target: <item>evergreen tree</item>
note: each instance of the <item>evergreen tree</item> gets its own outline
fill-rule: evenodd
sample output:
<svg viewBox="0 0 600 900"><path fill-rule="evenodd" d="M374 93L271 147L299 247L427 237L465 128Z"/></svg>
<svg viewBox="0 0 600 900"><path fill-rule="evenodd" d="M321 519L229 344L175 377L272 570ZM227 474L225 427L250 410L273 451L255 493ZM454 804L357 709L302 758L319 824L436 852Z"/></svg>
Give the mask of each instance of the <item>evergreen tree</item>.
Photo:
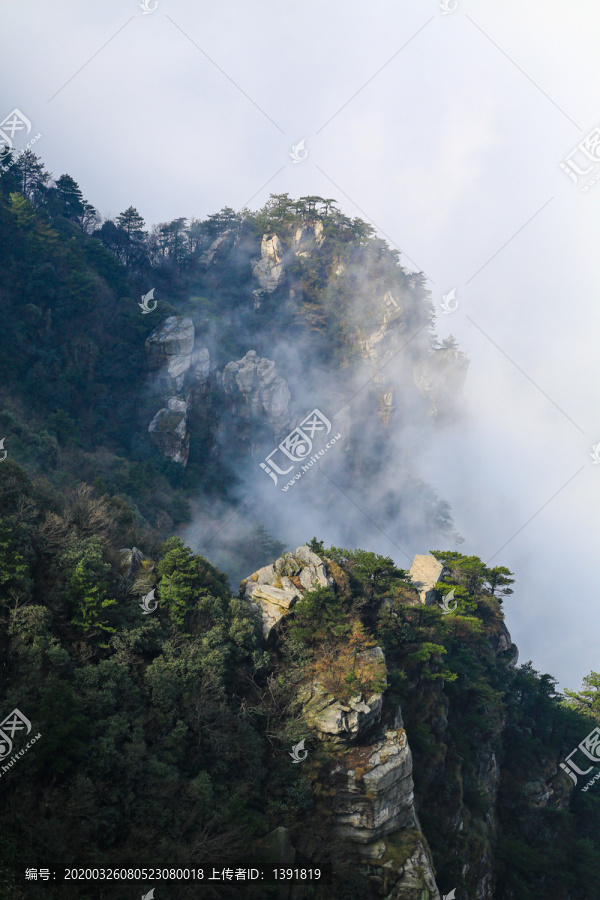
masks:
<svg viewBox="0 0 600 900"><path fill-rule="evenodd" d="M40 158L30 150L16 155L12 168L19 181L19 189L23 195L35 205L39 207L44 201L47 194L47 186L51 176L46 170Z"/></svg>
<svg viewBox="0 0 600 900"><path fill-rule="evenodd" d="M144 239L145 234L144 230L145 224L144 219L134 207L130 206L123 212L117 216L116 224L125 231L129 240L133 242L138 242Z"/></svg>
<svg viewBox="0 0 600 900"><path fill-rule="evenodd" d="M501 566L486 569L485 579L489 586L491 593L495 596L496 592L501 595L511 595L514 591L508 586L514 583L514 578L509 577L513 574L507 567Z"/></svg>
<svg viewBox="0 0 600 900"><path fill-rule="evenodd" d="M457 339L451 334L442 340L440 349L445 350L457 350L459 345Z"/></svg>
<svg viewBox="0 0 600 900"><path fill-rule="evenodd" d="M84 199L81 191L78 185L71 176L64 174L56 182L55 186L49 189L47 204L52 215L60 215L70 220L79 222L83 216L84 208Z"/></svg>
<svg viewBox="0 0 600 900"><path fill-rule="evenodd" d="M145 253L145 244L147 237L146 233L144 229L145 225L144 219L134 207L130 206L118 216L116 222L117 226L124 234L127 238L119 240L122 258L126 265L132 265L136 268L139 268Z"/></svg>
<svg viewBox="0 0 600 900"><path fill-rule="evenodd" d="M579 709L584 711L593 717L596 721L600 722L600 673L592 671L591 673L583 678L583 687L578 691L565 690L565 695L568 699L566 705L574 709Z"/></svg>

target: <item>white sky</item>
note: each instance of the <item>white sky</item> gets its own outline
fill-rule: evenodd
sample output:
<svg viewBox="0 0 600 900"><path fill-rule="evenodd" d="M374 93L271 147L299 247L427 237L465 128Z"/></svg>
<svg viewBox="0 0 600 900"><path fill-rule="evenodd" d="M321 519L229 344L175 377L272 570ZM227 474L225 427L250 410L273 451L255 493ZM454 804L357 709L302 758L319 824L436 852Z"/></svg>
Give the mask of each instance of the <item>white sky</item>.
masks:
<svg viewBox="0 0 600 900"><path fill-rule="evenodd" d="M597 561L600 469L589 456L600 436L599 279L597 256L600 181L584 194L558 166L600 121L598 36L600 8L591 2L458 0L456 10L444 15L437 0L280 4L227 0L211 4L180 0L159 0L155 11L144 16L136 0L104 0L96 4L62 0L4 0L1 7L0 120L17 106L43 135L35 148L55 177L68 172L105 217L135 205L149 224L182 216L203 217L224 207L262 206L271 191L336 197L346 215L364 217L405 254L404 264L425 271L437 310L443 294L455 287L458 310L438 318L438 335L455 334L472 360L466 386L467 420L444 434L423 461L423 474L451 504L457 527L467 540L460 549L488 559L507 543L493 561L516 572L515 595L505 603L507 623L522 657L574 689L590 669L600 670ZM307 158L294 165L288 151L305 137ZM380 553L398 556L382 537Z"/></svg>

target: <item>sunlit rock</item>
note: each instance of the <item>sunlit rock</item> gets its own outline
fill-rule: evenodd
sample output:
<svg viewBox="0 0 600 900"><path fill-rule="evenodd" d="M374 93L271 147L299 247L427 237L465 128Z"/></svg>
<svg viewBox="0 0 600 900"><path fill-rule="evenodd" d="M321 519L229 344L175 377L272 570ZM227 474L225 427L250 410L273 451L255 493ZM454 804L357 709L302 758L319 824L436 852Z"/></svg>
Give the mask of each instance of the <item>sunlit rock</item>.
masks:
<svg viewBox="0 0 600 900"><path fill-rule="evenodd" d="M304 544L293 553L286 553L273 564L263 567L242 581L239 593L248 600L257 614L261 617L264 638L269 638L273 630L285 615L287 615L305 591L320 587L331 587L334 583L333 579L328 575L326 567L322 560Z"/></svg>
<svg viewBox="0 0 600 900"><path fill-rule="evenodd" d="M443 564L430 554L423 555L417 554L414 558L413 562L409 571L409 577L414 586L419 592L419 596L421 603L429 605L435 603L436 599L435 584L440 581L444 570Z"/></svg>
<svg viewBox="0 0 600 900"><path fill-rule="evenodd" d="M283 245L276 234L271 235L265 234L262 239L261 246L261 258L257 260L252 260L253 267L252 272L254 276L259 282L260 290L268 294L276 290L282 280L284 271L283 260Z"/></svg>

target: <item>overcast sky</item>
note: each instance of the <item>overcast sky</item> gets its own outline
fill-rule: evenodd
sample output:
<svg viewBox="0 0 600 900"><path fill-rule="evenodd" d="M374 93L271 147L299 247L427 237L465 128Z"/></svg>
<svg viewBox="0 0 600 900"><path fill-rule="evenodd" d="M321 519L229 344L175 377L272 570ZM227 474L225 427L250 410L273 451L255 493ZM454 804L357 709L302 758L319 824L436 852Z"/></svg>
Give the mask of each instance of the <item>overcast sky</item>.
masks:
<svg viewBox="0 0 600 900"><path fill-rule="evenodd" d="M457 527L466 539L460 549L515 571L515 595L504 603L508 626L524 660L560 679L561 686L576 688L591 669L600 670L598 558L600 465L591 460L592 445L600 441L600 332L598 255L600 182L581 190L600 169L600 153L592 137L570 160L589 174L574 184L560 165L600 123L599 7L591 2L447 0L448 12L435 0L278 4L232 0L210 3L174 0L149 0L146 15L135 0L87 1L2 0L1 120L17 107L32 123L32 135L42 133L35 148L55 177L69 172L105 218L134 205L150 225L177 217L203 217L224 207L261 207L271 192L334 197L347 215L365 218L402 253L407 268L425 271L438 313L438 335L454 334L472 359L465 389L466 420L444 432L422 460L423 474L451 504ZM459 308L445 316L438 304L454 288ZM306 143L296 164L289 154L302 139ZM399 556L383 536L378 552Z"/></svg>

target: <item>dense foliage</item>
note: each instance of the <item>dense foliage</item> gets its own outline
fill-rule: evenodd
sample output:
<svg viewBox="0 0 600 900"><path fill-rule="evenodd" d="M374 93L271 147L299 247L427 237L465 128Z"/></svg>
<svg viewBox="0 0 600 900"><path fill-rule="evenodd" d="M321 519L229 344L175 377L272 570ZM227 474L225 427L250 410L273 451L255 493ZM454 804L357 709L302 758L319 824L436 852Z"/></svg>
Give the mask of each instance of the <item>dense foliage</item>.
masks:
<svg viewBox="0 0 600 900"><path fill-rule="evenodd" d="M10 455L0 462L0 705L3 716L18 707L31 721L40 741L0 776L0 899L96 897L96 888L22 883L26 866L173 867L269 858L268 835L279 826L288 828L300 862L333 863L336 883L304 895L357 900L367 897L368 873L330 829L326 773L337 751L309 737L310 757L302 767L289 764L289 747L307 735L295 702L299 687L317 680L339 699L385 689L384 719L391 722L400 706L414 760L416 804L443 891L464 884L464 864L489 850L497 880L497 898L595 900L600 872L600 795L576 791L556 766L600 719L600 674L590 673L581 691L558 695L553 679L516 662L503 626L502 599L512 595L512 572L454 552L433 551L448 573L437 586L440 597L452 593L454 612L420 604L404 570L373 552L326 547L314 537L309 546L326 561L336 586L306 592L284 624L277 642L266 645L248 603L232 594L227 578L206 556L194 553L173 533L190 519L196 498L225 498L236 476L211 455L208 436L201 432L185 472L159 458L144 430L151 397L145 390L144 340L155 326L135 306L140 295L155 284L164 314L194 312L196 323L210 332L219 322L218 365L246 352L249 337L260 352L277 335L311 334L311 363L347 365L356 353L356 333L374 326L374 300L390 289L407 297L407 327L431 342L423 278L403 271L397 256L364 221L346 218L329 198L274 196L261 212L223 210L203 221L176 219L149 230L133 206L104 224L68 174L54 180L30 151L10 159L0 172L0 239L2 327L0 331L0 431ZM247 255L269 231L292 243L307 217L320 221L327 242L290 266L297 300L275 293L256 314L238 304L252 289ZM252 519L230 554L245 574L278 556L284 546ZM203 252L224 232L237 238L209 271L200 264ZM102 896L129 897L141 890L132 884L111 886ZM385 670L367 654L376 645L385 651ZM159 605L146 616L139 602L151 594ZM179 886L178 897L198 896L196 886ZM407 853L414 835L407 833L398 852ZM438 503L434 515L447 519L447 509ZM225 886L213 896L239 896ZM535 802L549 783L553 796ZM264 886L255 896L278 895Z"/></svg>

